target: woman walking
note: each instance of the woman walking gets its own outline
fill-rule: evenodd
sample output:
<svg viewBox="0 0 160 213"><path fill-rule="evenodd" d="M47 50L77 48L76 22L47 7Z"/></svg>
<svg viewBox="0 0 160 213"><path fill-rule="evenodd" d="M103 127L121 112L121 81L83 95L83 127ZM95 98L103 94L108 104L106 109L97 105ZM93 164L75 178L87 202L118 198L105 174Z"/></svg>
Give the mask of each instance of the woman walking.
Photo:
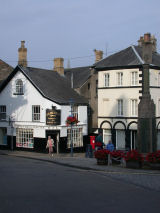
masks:
<svg viewBox="0 0 160 213"><path fill-rule="evenodd" d="M53 156L53 148L54 142L52 138L50 137L52 136L48 136L48 138L46 148L50 149L49 150L49 154Z"/></svg>

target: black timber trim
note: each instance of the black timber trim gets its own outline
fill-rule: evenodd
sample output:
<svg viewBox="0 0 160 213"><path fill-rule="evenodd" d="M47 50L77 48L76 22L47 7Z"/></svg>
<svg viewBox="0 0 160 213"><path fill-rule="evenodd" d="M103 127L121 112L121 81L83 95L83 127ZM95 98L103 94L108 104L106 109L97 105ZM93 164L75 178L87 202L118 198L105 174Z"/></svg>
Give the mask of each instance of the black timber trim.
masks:
<svg viewBox="0 0 160 213"><path fill-rule="evenodd" d="M142 68L142 64L140 65L130 65L122 66L108 67L96 67L96 66L93 68L97 70L95 71L102 71L111 70L126 69L127 69Z"/></svg>
<svg viewBox="0 0 160 213"><path fill-rule="evenodd" d="M127 129L128 131L130 127L130 126L134 123L138 125L138 121L132 121L128 124Z"/></svg>
<svg viewBox="0 0 160 213"><path fill-rule="evenodd" d="M139 64L141 65L131 65L121 66L107 67L109 66L105 67L99 67L93 66L91 67L97 70L95 71L104 71L111 70L126 69L132 69L137 68L141 69L144 64ZM160 66L152 65L154 64L149 64L149 68L156 69L160 70Z"/></svg>
<svg viewBox="0 0 160 213"><path fill-rule="evenodd" d="M110 126L112 130L112 126L111 122L110 122L106 120L104 121L100 124L100 127L101 129L104 123L108 123Z"/></svg>
<svg viewBox="0 0 160 213"><path fill-rule="evenodd" d="M126 117L122 116L124 117L119 116L115 117L107 116L109 117L102 116L98 116L98 118L107 119L138 119L138 117Z"/></svg>
<svg viewBox="0 0 160 213"><path fill-rule="evenodd" d="M124 127L125 131L126 130L126 126L124 122L122 121L116 121L113 126L113 129L117 129L115 128L118 123L121 123Z"/></svg>
<svg viewBox="0 0 160 213"><path fill-rule="evenodd" d="M148 66L153 69L157 69L160 70L160 66L152 65L152 64Z"/></svg>
<svg viewBox="0 0 160 213"><path fill-rule="evenodd" d="M151 86L148 88L153 88L157 89L160 88L160 86Z"/></svg>
<svg viewBox="0 0 160 213"><path fill-rule="evenodd" d="M97 89L125 89L128 88L126 89L133 88L141 88L143 86L118 86L116 87L100 87Z"/></svg>

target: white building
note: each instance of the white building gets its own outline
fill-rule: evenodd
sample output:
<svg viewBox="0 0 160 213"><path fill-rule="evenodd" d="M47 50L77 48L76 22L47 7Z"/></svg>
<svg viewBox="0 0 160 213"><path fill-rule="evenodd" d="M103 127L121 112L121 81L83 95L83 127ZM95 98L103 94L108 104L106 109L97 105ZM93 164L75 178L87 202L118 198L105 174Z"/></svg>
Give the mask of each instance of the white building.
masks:
<svg viewBox="0 0 160 213"><path fill-rule="evenodd" d="M28 148L41 151L45 150L47 136L51 136L55 142L55 146L59 141L59 148L63 150L70 147L70 138L71 134L70 127L66 127L66 119L71 113L71 107L70 100L72 100L74 104L72 106L74 115L78 118L79 122L76 126L73 126L72 136L73 140L73 147L83 147L83 138L88 134L87 129L88 129L87 116L87 101L72 89L67 79L63 76L54 71L41 69L17 66L9 76L3 83L0 88L0 146L7 147L13 146L17 148Z"/></svg>
<svg viewBox="0 0 160 213"><path fill-rule="evenodd" d="M131 46L121 51L106 58L95 64L95 68L98 72L98 127L103 130L103 134L104 142L107 143L110 138L114 144L117 149L135 149L136 147L137 128L138 108L138 103L139 103L142 90L142 75L141 77L138 75L142 74L142 66L145 62L143 57L144 53L143 46L145 42L142 36L141 38L142 43L139 43L139 46ZM160 65L160 55L156 52L155 43L155 39L156 38L152 37L152 41L153 47L152 51L151 56L152 63L150 63L150 92L151 96L156 106L156 116L157 130L160 131ZM160 137L158 132L157 148L160 149Z"/></svg>

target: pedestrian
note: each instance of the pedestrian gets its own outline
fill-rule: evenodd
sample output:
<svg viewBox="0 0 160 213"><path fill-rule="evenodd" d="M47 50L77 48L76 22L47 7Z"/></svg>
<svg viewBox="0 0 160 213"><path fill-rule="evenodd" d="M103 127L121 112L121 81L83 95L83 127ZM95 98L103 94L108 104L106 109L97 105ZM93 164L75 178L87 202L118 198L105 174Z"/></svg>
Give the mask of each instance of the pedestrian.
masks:
<svg viewBox="0 0 160 213"><path fill-rule="evenodd" d="M114 150L114 146L111 140L110 139L107 145L106 144L106 149L110 151L113 151Z"/></svg>
<svg viewBox="0 0 160 213"><path fill-rule="evenodd" d="M49 149L49 154L53 156L53 150L54 142L52 138L50 137L52 136L48 136L47 145L46 144L46 149Z"/></svg>
<svg viewBox="0 0 160 213"><path fill-rule="evenodd" d="M95 138L95 150L103 149L103 143L104 145L103 140L102 134L100 131L99 135Z"/></svg>

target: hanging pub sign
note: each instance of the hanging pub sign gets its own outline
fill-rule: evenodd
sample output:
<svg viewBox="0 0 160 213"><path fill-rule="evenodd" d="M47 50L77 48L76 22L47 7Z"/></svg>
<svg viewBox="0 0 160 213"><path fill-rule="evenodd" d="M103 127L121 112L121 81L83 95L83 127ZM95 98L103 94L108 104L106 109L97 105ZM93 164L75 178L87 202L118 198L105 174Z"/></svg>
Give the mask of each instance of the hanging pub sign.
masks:
<svg viewBox="0 0 160 213"><path fill-rule="evenodd" d="M50 109L46 109L46 125L60 125L60 122L61 118L60 120L61 116L61 110L57 110L54 108Z"/></svg>

